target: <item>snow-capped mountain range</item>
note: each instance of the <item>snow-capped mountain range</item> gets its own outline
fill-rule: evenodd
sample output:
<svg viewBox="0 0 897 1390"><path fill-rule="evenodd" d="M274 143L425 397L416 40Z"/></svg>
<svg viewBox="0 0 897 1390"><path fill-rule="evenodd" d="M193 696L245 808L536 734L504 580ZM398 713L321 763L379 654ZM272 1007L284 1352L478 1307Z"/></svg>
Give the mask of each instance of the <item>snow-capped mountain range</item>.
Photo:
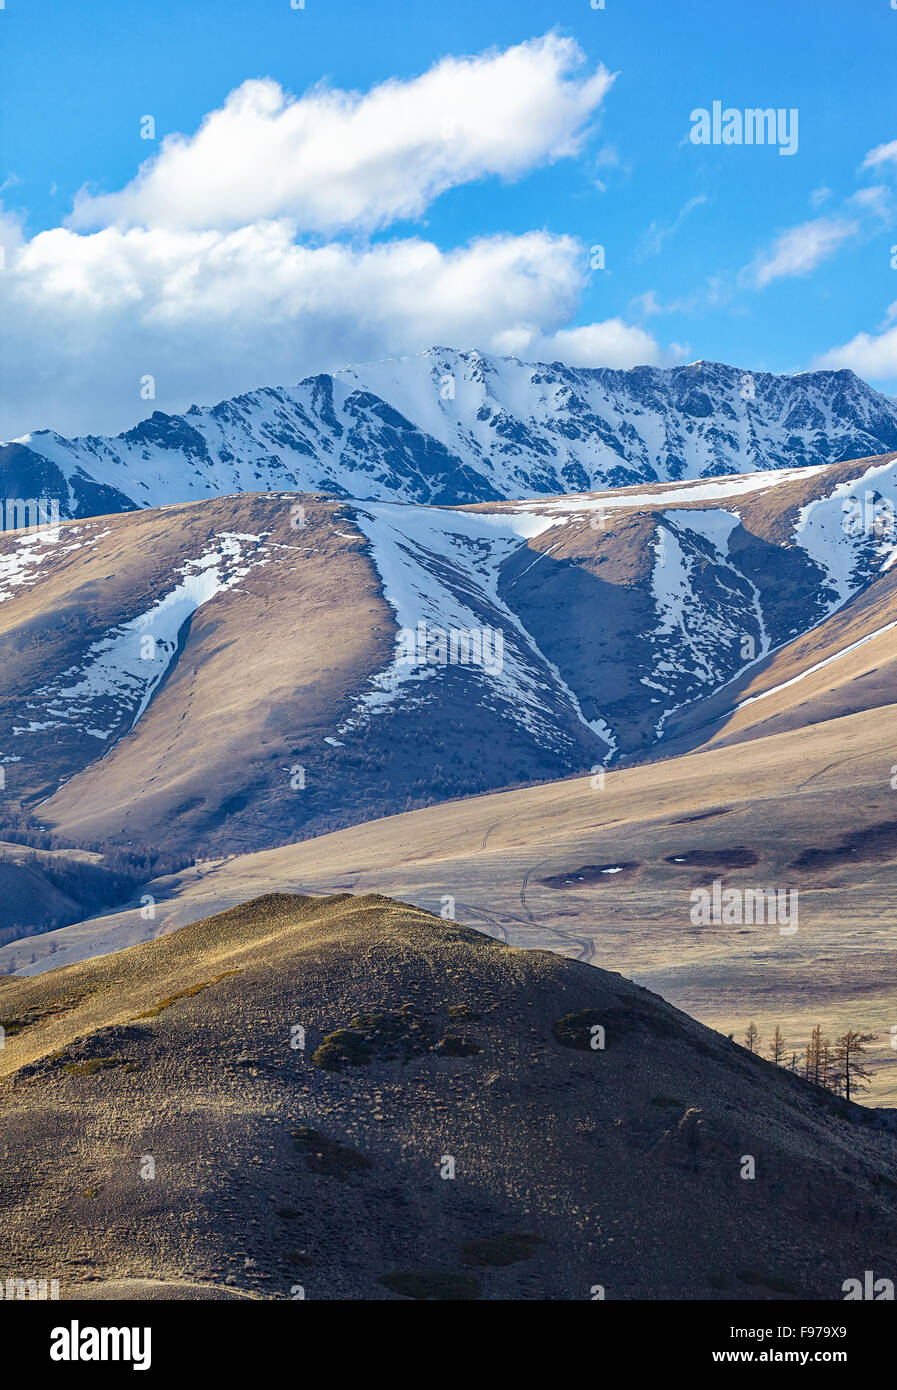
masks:
<svg viewBox="0 0 897 1390"><path fill-rule="evenodd" d="M55 498L62 518L80 518L238 493L295 490L363 499L448 505L544 496L789 467L829 464L897 450L897 404L846 370L775 376L704 361L669 369L639 367L624 371L523 363L517 359L436 347L424 353L311 377L290 388L264 388L209 407L192 406L182 415L154 414L120 436L70 439L42 429L0 447L0 489L7 498Z"/></svg>

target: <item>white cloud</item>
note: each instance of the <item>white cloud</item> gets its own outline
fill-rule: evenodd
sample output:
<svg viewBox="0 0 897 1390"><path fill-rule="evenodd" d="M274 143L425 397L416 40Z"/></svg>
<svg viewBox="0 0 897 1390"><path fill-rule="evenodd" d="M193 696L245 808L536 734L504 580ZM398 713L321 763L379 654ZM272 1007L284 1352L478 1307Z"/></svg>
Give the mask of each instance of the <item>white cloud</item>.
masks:
<svg viewBox="0 0 897 1390"><path fill-rule="evenodd" d="M282 219L230 231L106 230L87 236L59 228L22 243L14 223L1 227L11 248L7 269L0 278L0 313L7 328L3 338L4 414L0 415L0 438L47 426L64 433L109 431L129 425L152 408L139 398L140 379L148 373L156 378L155 408L173 411L267 384L283 384L351 362L422 350L439 342L504 351L618 365L657 360L659 349L649 335L613 319L606 324L564 331L578 307L588 272L587 252L576 239L541 232L479 239L449 252L416 237L363 247L336 243L312 248L296 244L293 225Z"/></svg>
<svg viewBox="0 0 897 1390"><path fill-rule="evenodd" d="M664 305L659 301L656 291L652 289L641 294L633 300L630 307L641 317L649 317L662 314L667 312Z"/></svg>
<svg viewBox="0 0 897 1390"><path fill-rule="evenodd" d="M831 255L847 240L858 234L861 225L854 219L837 217L812 219L783 233L742 272L742 279L760 289L778 279L806 274Z"/></svg>
<svg viewBox="0 0 897 1390"><path fill-rule="evenodd" d="M593 365L629 366L665 357L650 334L617 318L572 329L589 275L588 251L576 238L542 232L480 237L451 250L410 234L372 243L364 232L421 212L444 188L489 174L508 177L578 151L592 115L614 79L604 70L582 76L583 56L574 42L552 35L474 59L445 59L419 79L385 83L363 96L317 88L295 101L269 80L246 82L190 138L172 137L121 193L80 199L68 224L25 239L20 222L0 211L0 239L7 265L0 279L0 370L4 376L0 439L47 426L63 433L117 431L153 410L177 411L265 385L294 383L306 375L445 343ZM153 405L140 397L144 377L156 379Z"/></svg>
<svg viewBox="0 0 897 1390"><path fill-rule="evenodd" d="M894 321L897 316L897 301L889 306L881 331L876 334L861 332L846 343L832 349L818 357L813 364L816 368L831 369L850 368L859 375L873 380L884 381L897 379L897 325Z"/></svg>
<svg viewBox="0 0 897 1390"><path fill-rule="evenodd" d="M631 312L642 318L677 313L694 314L719 309L730 302L733 294L733 287L727 278L717 274L709 277L702 288L687 296L665 302L660 300L655 290L649 290L634 298L628 306ZM681 357L681 353L670 344L670 351L677 361Z"/></svg>
<svg viewBox="0 0 897 1390"><path fill-rule="evenodd" d="M79 196L67 225L82 231L112 225L225 230L268 218L291 217L303 231L330 232L352 227L371 229L420 214L446 189L492 174L511 179L537 166L578 153L588 124L614 80L604 68L584 74L584 55L574 40L552 33L501 52L494 51L472 58L447 57L417 79L388 81L362 95L316 86L297 100L270 79L248 81L231 93L222 107L206 116L195 136L168 135L158 153L120 193Z"/></svg>
<svg viewBox="0 0 897 1390"><path fill-rule="evenodd" d="M640 327L629 325L619 318L613 318L579 327L561 329L533 344L529 354L543 360L559 360L572 366L628 368L637 365L659 365L667 361L667 356L661 352L655 340Z"/></svg>
<svg viewBox="0 0 897 1390"><path fill-rule="evenodd" d="M881 144L873 149L866 155L862 165L863 168L877 167L882 164L892 162L897 163L897 140Z"/></svg>
<svg viewBox="0 0 897 1390"><path fill-rule="evenodd" d="M848 204L859 209L861 213L872 215L885 222L892 216L891 201L891 191L884 185L872 185L859 190L848 199Z"/></svg>

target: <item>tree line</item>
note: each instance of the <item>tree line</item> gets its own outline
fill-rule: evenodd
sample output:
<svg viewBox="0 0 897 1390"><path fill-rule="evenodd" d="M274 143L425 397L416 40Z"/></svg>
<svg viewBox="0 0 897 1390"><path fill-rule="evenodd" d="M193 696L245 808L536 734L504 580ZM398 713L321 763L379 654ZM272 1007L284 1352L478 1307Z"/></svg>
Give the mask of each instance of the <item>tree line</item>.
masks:
<svg viewBox="0 0 897 1390"><path fill-rule="evenodd" d="M856 1094L867 1090L871 1074L863 1063L866 1053L865 1044L873 1040L875 1035L849 1030L833 1041L824 1035L821 1025L815 1025L804 1051L791 1050L778 1024L766 1049L772 1061L849 1100ZM762 1037L755 1023L750 1022L744 1036L744 1045L750 1052L762 1055Z"/></svg>

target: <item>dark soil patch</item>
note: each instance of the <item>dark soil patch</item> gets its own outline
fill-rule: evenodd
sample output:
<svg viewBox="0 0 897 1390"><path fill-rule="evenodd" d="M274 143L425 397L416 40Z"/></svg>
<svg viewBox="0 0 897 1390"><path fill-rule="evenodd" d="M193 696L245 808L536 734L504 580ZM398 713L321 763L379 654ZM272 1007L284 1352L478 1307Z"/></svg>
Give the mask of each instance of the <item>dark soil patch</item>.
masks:
<svg viewBox="0 0 897 1390"><path fill-rule="evenodd" d="M597 884L612 884L633 876L641 866L639 861L580 866L573 870L539 880L540 885L555 889L576 889Z"/></svg>
<svg viewBox="0 0 897 1390"><path fill-rule="evenodd" d="M843 838L841 844L830 848L808 847L791 863L790 868L807 870L824 869L853 862L886 862L897 857L897 820L877 824L849 834Z"/></svg>
<svg viewBox="0 0 897 1390"><path fill-rule="evenodd" d="M716 850L704 849L693 849L674 856L667 856L663 862L686 867L695 866L717 868L738 868L755 866L760 860L756 852L745 847L733 847Z"/></svg>
<svg viewBox="0 0 897 1390"><path fill-rule="evenodd" d="M760 1272L751 1270L744 1270L737 1273L736 1277L741 1284L753 1287L762 1287L778 1293L798 1296L801 1292L794 1283L774 1275L765 1275Z"/></svg>
<svg viewBox="0 0 897 1390"><path fill-rule="evenodd" d="M523 1233L514 1232L469 1240L462 1247L462 1260L466 1266L503 1267L533 1258L543 1241L542 1237L532 1233Z"/></svg>

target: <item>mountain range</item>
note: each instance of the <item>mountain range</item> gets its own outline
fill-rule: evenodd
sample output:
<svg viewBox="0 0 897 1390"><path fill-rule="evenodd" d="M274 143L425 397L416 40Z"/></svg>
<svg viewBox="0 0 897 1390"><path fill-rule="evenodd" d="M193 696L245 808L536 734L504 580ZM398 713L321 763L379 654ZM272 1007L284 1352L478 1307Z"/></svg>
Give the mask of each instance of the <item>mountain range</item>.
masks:
<svg viewBox="0 0 897 1390"><path fill-rule="evenodd" d="M0 450L0 478L16 528L0 534L0 1019L5 1266L12 1277L59 1277L66 1298L324 1298L580 1298L838 1298L847 1278L893 1261L894 1073L891 911L897 844L893 727L897 668L897 407L846 371L777 378L703 362L667 371L580 371L436 349L420 357L349 370L175 417L158 414L114 440L35 434ZM870 1068L868 1109L756 1055L775 1036L797 1059L816 1037L859 1036ZM695 921L694 894L791 895L790 920ZM38 501L42 524L21 530L21 504ZM446 1155L460 1165L461 1185L439 1181ZM588 1043L595 1024L607 1031L607 1056ZM742 1182L744 1154L756 1158L758 1183Z"/></svg>
<svg viewBox="0 0 897 1390"><path fill-rule="evenodd" d="M778 376L704 361L669 369L642 367L625 370L575 368L437 347L417 356L388 360L307 378L294 387L260 389L207 408L193 405L181 416L158 412L117 437L89 436L71 440L41 429L0 447L0 496L57 500L62 518L78 518L245 492L296 490L357 498L448 505L545 496L782 468L829 464L897 450L897 403L875 391L847 369Z"/></svg>
<svg viewBox="0 0 897 1390"><path fill-rule="evenodd" d="M0 644L6 696L0 718L6 813L36 815L44 827L74 840L208 854L255 850L458 796L568 776L694 747L736 723L747 729L770 714L773 688L870 639L891 622L895 541L874 524L854 525L850 507L897 511L897 455L601 493L449 508L284 493L240 494L10 533L0 538Z"/></svg>

